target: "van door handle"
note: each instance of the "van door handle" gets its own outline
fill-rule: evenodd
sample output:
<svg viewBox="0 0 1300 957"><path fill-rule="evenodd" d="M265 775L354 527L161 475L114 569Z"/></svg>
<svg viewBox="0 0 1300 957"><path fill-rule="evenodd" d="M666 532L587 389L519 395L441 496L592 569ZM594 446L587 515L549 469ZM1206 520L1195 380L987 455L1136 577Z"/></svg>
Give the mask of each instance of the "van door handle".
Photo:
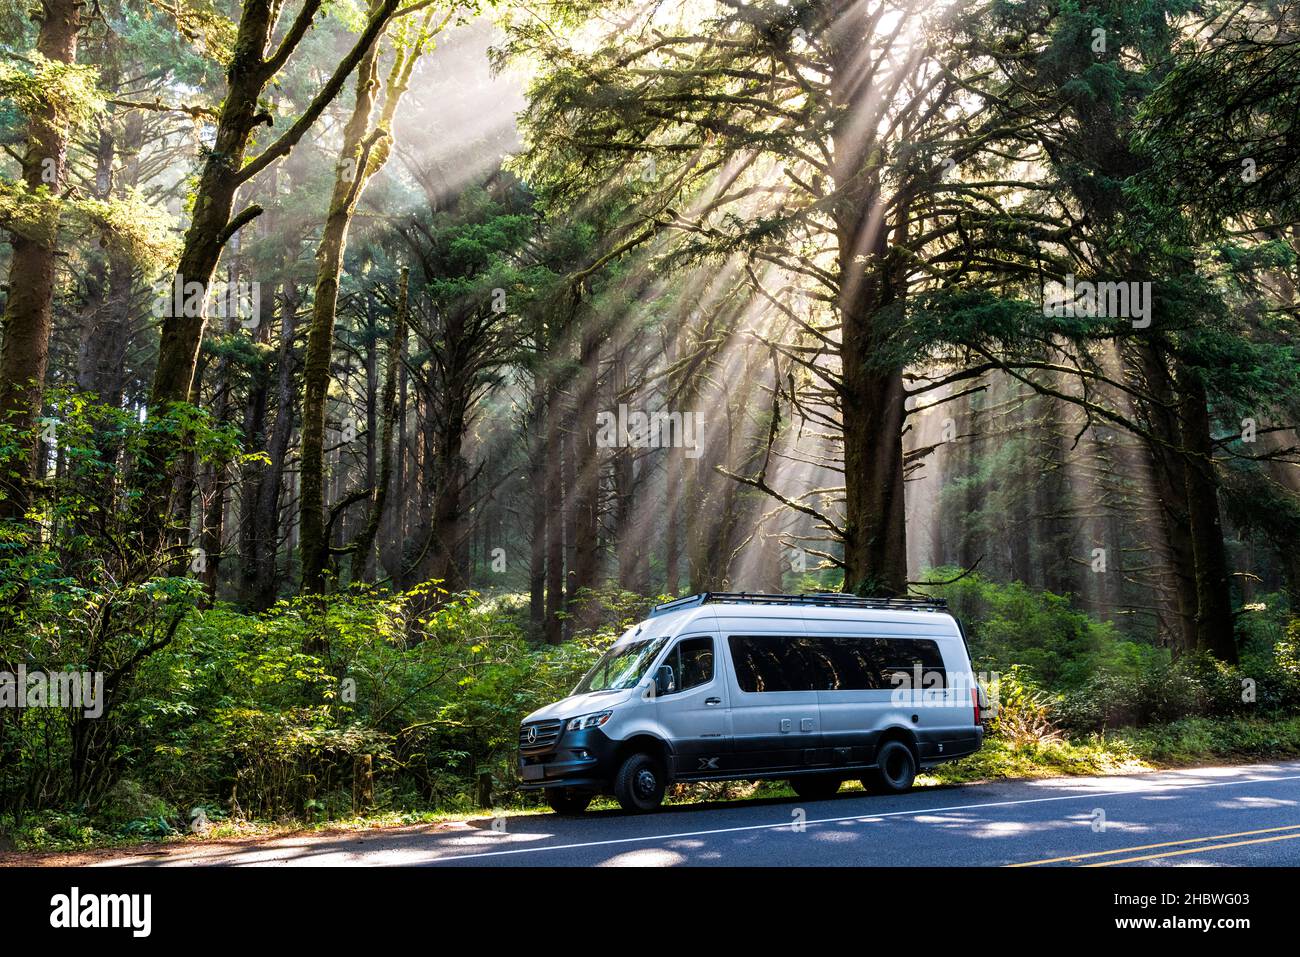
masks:
<svg viewBox="0 0 1300 957"><path fill-rule="evenodd" d="M718 697L709 697L703 702L707 705L716 705L721 704L721 699Z"/></svg>

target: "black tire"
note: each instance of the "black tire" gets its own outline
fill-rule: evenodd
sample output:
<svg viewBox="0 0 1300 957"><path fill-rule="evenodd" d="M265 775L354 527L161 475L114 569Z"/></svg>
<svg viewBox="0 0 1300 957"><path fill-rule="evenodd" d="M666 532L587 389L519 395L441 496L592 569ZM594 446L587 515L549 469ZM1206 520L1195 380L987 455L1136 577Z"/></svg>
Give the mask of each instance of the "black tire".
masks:
<svg viewBox="0 0 1300 957"><path fill-rule="evenodd" d="M574 816L579 815L586 811L593 798L593 794L565 788L553 788L546 791L547 802L554 813L564 816Z"/></svg>
<svg viewBox="0 0 1300 957"><path fill-rule="evenodd" d="M801 799L813 801L829 799L838 791L843 781L837 776L814 775L804 775L789 779L789 785Z"/></svg>
<svg viewBox="0 0 1300 957"><path fill-rule="evenodd" d="M900 740L890 740L883 744L877 754L877 765L863 779L862 783L869 791L894 794L907 792L912 787L917 771L916 759L911 749Z"/></svg>
<svg viewBox="0 0 1300 957"><path fill-rule="evenodd" d="M662 803L666 788L666 775L659 762L647 754L639 753L630 756L623 763L615 776L613 787L614 795L625 811L637 813L653 811Z"/></svg>

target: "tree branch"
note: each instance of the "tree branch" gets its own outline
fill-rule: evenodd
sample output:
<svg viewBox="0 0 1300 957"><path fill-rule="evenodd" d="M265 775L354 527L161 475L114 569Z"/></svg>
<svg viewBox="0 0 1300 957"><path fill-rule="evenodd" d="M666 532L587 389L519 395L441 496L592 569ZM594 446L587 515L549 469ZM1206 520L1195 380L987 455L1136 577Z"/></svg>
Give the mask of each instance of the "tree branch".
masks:
<svg viewBox="0 0 1300 957"><path fill-rule="evenodd" d="M327 82L309 105L288 130L258 156L241 169L237 176L237 183L246 182L277 160L288 154L330 103L334 100L353 71L372 45L387 26L400 0L383 0L382 5L371 18L362 34Z"/></svg>

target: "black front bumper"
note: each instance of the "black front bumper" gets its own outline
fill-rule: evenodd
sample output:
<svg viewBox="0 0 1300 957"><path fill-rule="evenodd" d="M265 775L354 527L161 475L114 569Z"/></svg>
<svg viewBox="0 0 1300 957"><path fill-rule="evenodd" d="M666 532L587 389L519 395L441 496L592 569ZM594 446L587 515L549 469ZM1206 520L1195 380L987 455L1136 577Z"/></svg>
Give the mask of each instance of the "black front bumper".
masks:
<svg viewBox="0 0 1300 957"><path fill-rule="evenodd" d="M521 789L538 789L554 787L570 787L602 791L609 787L614 774L617 745L598 728L562 732L554 744L542 749L530 749L521 743L518 760Z"/></svg>

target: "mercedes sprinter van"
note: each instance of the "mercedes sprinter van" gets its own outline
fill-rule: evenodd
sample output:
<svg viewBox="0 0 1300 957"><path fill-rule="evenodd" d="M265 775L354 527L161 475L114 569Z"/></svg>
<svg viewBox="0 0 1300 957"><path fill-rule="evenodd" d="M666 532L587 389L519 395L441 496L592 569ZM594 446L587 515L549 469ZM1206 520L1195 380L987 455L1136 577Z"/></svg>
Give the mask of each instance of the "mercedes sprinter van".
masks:
<svg viewBox="0 0 1300 957"><path fill-rule="evenodd" d="M533 712L521 723L518 765L523 788L544 788L551 808L562 814L582 813L596 794L612 793L627 811L649 811L659 806L670 783L687 781L786 778L799 796L812 800L831 796L846 779L860 778L871 791L900 792L909 789L918 770L976 752L982 745L981 692L972 671L963 631L942 600L858 598L841 594L781 595L707 593L661 604L611 646L566 698Z"/></svg>

